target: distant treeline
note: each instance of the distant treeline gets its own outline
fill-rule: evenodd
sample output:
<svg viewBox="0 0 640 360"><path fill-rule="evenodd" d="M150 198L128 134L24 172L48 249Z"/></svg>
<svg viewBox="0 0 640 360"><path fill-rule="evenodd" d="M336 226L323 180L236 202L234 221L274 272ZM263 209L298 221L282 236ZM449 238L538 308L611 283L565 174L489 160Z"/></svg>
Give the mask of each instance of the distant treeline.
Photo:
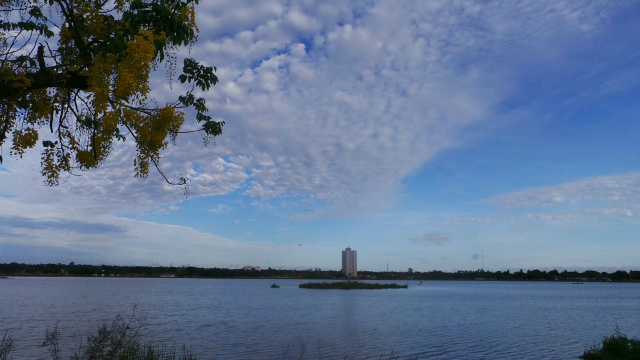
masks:
<svg viewBox="0 0 640 360"><path fill-rule="evenodd" d="M193 278L299 278L310 279L339 278L344 276L340 271L323 271L319 269L298 270L268 269L256 269L252 270L219 268L204 268L185 266L181 267L167 266L128 266L106 265L85 265L72 263L66 264L24 264L15 262L7 264L0 264L0 276L73 276L86 277L99 276L112 277L116 276L125 277L170 277Z"/></svg>
<svg viewBox="0 0 640 360"><path fill-rule="evenodd" d="M23 264L15 263L0 264L0 276L66 276L95 277L169 277L192 278L286 278L309 279L338 279L346 277L340 271L314 269L298 270L274 269L270 268L257 270L214 268L150 266L83 265L74 263L64 264ZM556 281L591 282L596 281L609 282L640 282L640 271L626 271L620 270L610 273L590 270L582 272L553 270L549 271L533 270L511 272L509 271L462 270L455 272L432 271L426 272L386 272L358 271L359 279L396 280L488 280L511 281Z"/></svg>

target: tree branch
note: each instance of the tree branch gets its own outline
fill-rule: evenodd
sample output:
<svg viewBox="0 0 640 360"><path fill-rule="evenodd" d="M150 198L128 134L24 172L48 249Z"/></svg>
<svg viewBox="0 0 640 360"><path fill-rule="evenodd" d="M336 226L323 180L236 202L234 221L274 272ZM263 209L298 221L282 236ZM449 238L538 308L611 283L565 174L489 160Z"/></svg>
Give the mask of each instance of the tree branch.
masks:
<svg viewBox="0 0 640 360"><path fill-rule="evenodd" d="M74 73L62 74L55 72L50 69L45 69L45 71L41 71L24 74L28 81L28 86L24 87L24 81L19 79L8 79L4 77L0 77L0 100L19 97L37 90L49 88L62 88L80 90L87 90L89 87L89 76Z"/></svg>

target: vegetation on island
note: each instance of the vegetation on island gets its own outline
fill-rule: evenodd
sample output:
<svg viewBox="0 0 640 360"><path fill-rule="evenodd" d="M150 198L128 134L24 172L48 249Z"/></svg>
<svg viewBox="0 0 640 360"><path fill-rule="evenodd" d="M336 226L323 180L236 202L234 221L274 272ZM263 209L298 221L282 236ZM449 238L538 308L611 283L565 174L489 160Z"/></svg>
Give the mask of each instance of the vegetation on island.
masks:
<svg viewBox="0 0 640 360"><path fill-rule="evenodd" d="M85 265L72 263L66 264L27 264L14 262L7 264L0 264L0 276L34 276L125 277L165 277L188 278L257 278L274 279L281 278L304 279L347 279L342 272L333 270L311 269L277 269L273 268L255 269L204 268L188 266L177 267L171 266L127 266L105 265ZM392 271L388 272L359 271L358 280L422 280L482 280L505 281L556 281L579 282L640 282L640 271L629 271L619 270L611 273L594 271L559 271L523 270L512 272L508 271L463 270L452 272L446 272L434 270L426 272L415 271L399 272Z"/></svg>
<svg viewBox="0 0 640 360"><path fill-rule="evenodd" d="M169 86L173 86L180 47L190 47L197 39L196 6L201 0L177 0L163 1L141 0L90 1L80 0L0 0L4 20L0 21L0 141L0 148L10 139L10 154L19 159L35 146L41 149L41 170L46 186L58 185L62 174L89 170L100 166L112 151L114 143L127 140L135 142L137 151L133 163L136 177L147 177L150 167L155 167L168 183L183 186L189 181L184 176L171 181L160 169L161 152L180 134L187 112L196 114L187 132L199 132L205 137L205 144L213 137L221 134L224 123L208 116L204 98L199 95L217 83L215 68L202 65L192 58L185 58L177 80L188 86L183 93L170 102L162 103L151 98L150 76L161 64L166 67Z"/></svg>
<svg viewBox="0 0 640 360"><path fill-rule="evenodd" d="M339 282L330 282L332 283L324 282L318 282L304 283L299 285L299 288L314 289L338 289L342 290L361 289L404 289L408 288L408 285L400 285L393 283L389 284L373 283L367 283L355 281L341 281Z"/></svg>
<svg viewBox="0 0 640 360"><path fill-rule="evenodd" d="M601 344L593 346L585 352L580 358L586 360L636 360L640 359L640 339L630 339L625 335L621 333L619 329L617 329L613 335L604 337Z"/></svg>

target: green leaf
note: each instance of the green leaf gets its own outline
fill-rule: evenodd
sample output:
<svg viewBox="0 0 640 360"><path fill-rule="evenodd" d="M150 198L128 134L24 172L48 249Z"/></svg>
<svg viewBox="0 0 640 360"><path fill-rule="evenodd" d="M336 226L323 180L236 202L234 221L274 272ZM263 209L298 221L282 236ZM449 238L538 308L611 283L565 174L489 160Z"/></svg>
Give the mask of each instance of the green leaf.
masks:
<svg viewBox="0 0 640 360"><path fill-rule="evenodd" d="M43 140L42 145L43 143L43 147L48 148L53 148L55 147L55 143L51 141L47 140Z"/></svg>
<svg viewBox="0 0 640 360"><path fill-rule="evenodd" d="M194 105L195 101L195 96L190 92L189 92L184 96L179 96L179 101L185 106L190 106ZM197 109L197 107L196 106L196 110L201 111Z"/></svg>
<svg viewBox="0 0 640 360"><path fill-rule="evenodd" d="M203 125L203 129L206 134L214 136L218 136L222 134L222 128L226 122L222 121L218 122L214 121L208 121Z"/></svg>
<svg viewBox="0 0 640 360"><path fill-rule="evenodd" d="M44 18L44 16L42 13L40 8L34 6L29 10L28 14L33 17L38 18Z"/></svg>
<svg viewBox="0 0 640 360"><path fill-rule="evenodd" d="M214 73L214 68L204 66L198 63L193 59L187 57L184 61L183 70L183 74L179 76L179 80L183 83L186 81L196 83L194 84L204 91L209 90L211 86L217 84L218 80L217 76Z"/></svg>

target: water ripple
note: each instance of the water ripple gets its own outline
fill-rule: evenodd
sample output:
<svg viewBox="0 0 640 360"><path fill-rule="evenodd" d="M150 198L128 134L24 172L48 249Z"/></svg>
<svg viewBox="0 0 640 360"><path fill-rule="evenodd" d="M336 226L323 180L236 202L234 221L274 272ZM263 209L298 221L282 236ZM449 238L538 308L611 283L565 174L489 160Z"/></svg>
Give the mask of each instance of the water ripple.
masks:
<svg viewBox="0 0 640 360"><path fill-rule="evenodd" d="M298 289L299 280L279 280L280 290L269 289L270 280L211 280L193 279L20 278L0 283L0 332L8 330L13 334L16 346L14 359L49 359L46 348L40 347L46 330L58 325L70 353L81 338L96 330L101 323L111 321L116 314L130 315L133 304L137 304L137 315L143 325L142 337L177 345L188 344L201 359L338 359L348 355L350 359L377 359L392 352L404 359L575 359L585 348L609 334L618 326L630 336L640 336L640 284L587 284L579 287L559 283L431 282L404 290L354 291Z"/></svg>

